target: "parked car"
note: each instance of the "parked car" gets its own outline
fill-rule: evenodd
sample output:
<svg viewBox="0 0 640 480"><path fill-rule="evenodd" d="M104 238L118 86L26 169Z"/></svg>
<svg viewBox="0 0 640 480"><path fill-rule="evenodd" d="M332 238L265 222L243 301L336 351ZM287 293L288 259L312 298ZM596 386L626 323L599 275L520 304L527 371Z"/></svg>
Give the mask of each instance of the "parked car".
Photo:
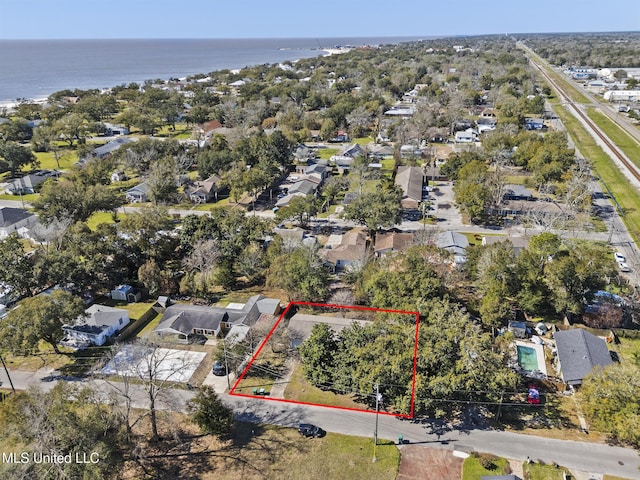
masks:
<svg viewBox="0 0 640 480"><path fill-rule="evenodd" d="M625 262L626 262L626 257L618 252L614 252L614 255L615 259L618 263Z"/></svg>
<svg viewBox="0 0 640 480"><path fill-rule="evenodd" d="M631 270L627 263L623 262L619 262L619 267L622 272L631 272Z"/></svg>
<svg viewBox="0 0 640 480"><path fill-rule="evenodd" d="M537 385L533 384L528 385L528 393L527 402L532 405L535 405L540 404L540 396L539 391Z"/></svg>
<svg viewBox="0 0 640 480"><path fill-rule="evenodd" d="M306 437L320 437L325 436L326 432L320 428L314 425L310 424L306 424L302 423L304 424L300 424L298 430L300 434Z"/></svg>
<svg viewBox="0 0 640 480"><path fill-rule="evenodd" d="M219 361L215 361L213 365L212 372L214 375L219 376L223 376L227 374L226 369L223 363Z"/></svg>

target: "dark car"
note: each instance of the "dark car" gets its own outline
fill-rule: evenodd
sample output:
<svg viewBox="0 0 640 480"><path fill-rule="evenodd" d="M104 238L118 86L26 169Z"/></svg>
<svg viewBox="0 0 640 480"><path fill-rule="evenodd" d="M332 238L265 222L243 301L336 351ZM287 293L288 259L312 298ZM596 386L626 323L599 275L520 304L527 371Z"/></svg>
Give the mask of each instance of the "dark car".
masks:
<svg viewBox="0 0 640 480"><path fill-rule="evenodd" d="M310 424L300 424L298 430L300 434L306 437L320 437L325 436L326 432L320 428L314 425Z"/></svg>
<svg viewBox="0 0 640 480"><path fill-rule="evenodd" d="M213 365L212 372L214 375L218 376L222 376L226 375L226 370L224 365L219 361L215 361Z"/></svg>

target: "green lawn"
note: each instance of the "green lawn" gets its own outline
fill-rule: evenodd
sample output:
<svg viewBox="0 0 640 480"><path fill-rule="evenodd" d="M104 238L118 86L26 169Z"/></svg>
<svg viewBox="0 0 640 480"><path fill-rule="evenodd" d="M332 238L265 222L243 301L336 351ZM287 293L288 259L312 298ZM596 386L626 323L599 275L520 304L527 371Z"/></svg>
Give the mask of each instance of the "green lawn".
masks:
<svg viewBox="0 0 640 480"><path fill-rule="evenodd" d="M549 465L534 463L529 464L525 463L523 467L525 478L529 478L529 480L563 480L563 472L566 472L569 476L570 472L568 469L554 465Z"/></svg>
<svg viewBox="0 0 640 480"><path fill-rule="evenodd" d="M623 361L630 362L635 362L634 352L635 353L640 355L640 338L633 338L619 337L619 342L610 347L619 354Z"/></svg>
<svg viewBox="0 0 640 480"><path fill-rule="evenodd" d="M369 137L360 137L352 140L350 143L353 143L361 145L366 145L374 141L373 138Z"/></svg>
<svg viewBox="0 0 640 480"><path fill-rule="evenodd" d="M477 480L486 475L504 475L508 470L508 463L507 459L502 458L486 454L474 454L464 460L462 474L462 480ZM493 464L493 468L484 468L481 463L481 457L491 459L491 463Z"/></svg>
<svg viewBox="0 0 640 480"><path fill-rule="evenodd" d="M630 183L606 153L598 146L593 138L582 126L577 119L571 115L562 107L557 107L556 111L582 154L589 160L593 168L600 176L625 211L624 222L637 241L640 236L640 211L638 207L640 203L640 193Z"/></svg>
<svg viewBox="0 0 640 480"><path fill-rule="evenodd" d="M28 203L32 202L39 197L39 194L35 193L37 194L27 194L20 196L21 195L4 194L0 194L0 199L3 200L24 201L22 202Z"/></svg>
<svg viewBox="0 0 640 480"><path fill-rule="evenodd" d="M328 391L324 391L310 384L304 377L302 366L299 363L295 368L284 394L285 399L293 400L310 403L351 408L362 409L367 407L356 402L349 395L338 395Z"/></svg>
<svg viewBox="0 0 640 480"><path fill-rule="evenodd" d="M60 151L59 168L52 152L36 152L35 155L40 163L40 168L51 170L55 169L62 170L66 170L72 167L78 159L77 154L74 150L67 149Z"/></svg>
<svg viewBox="0 0 640 480"><path fill-rule="evenodd" d="M640 147L636 141L621 128L609 119L608 117L592 108L587 109L587 111L589 118L596 123L601 130L607 135L616 146L622 150L625 154L635 165L640 167Z"/></svg>
<svg viewBox="0 0 640 480"><path fill-rule="evenodd" d="M97 230L98 225L106 223L107 224L111 224L115 223L112 212L96 212L86 222L89 228L93 231ZM126 216L121 213L117 213L117 217L120 221Z"/></svg>
<svg viewBox="0 0 640 480"><path fill-rule="evenodd" d="M339 148L321 148L323 149L318 149L318 154L320 159L324 159L326 160L330 159L331 156L335 155L339 152Z"/></svg>
<svg viewBox="0 0 640 480"><path fill-rule="evenodd" d="M603 476L603 480L630 480L624 477L620 477L606 474Z"/></svg>

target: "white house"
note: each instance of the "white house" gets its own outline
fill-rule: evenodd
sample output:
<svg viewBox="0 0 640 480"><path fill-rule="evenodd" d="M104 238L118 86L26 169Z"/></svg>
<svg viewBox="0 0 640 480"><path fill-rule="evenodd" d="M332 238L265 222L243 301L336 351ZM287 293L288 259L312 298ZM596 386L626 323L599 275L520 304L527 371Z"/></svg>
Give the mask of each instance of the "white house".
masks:
<svg viewBox="0 0 640 480"><path fill-rule="evenodd" d="M474 129L470 128L463 131L456 132L455 137L455 142L460 143L468 143L475 142L478 137L478 132Z"/></svg>
<svg viewBox="0 0 640 480"><path fill-rule="evenodd" d="M101 346L105 344L108 338L114 335L123 329L130 322L129 315L127 310L102 305L94 304L85 311L85 315L77 319L74 325L65 325L62 327L66 336L59 344L73 348L82 349L92 346Z"/></svg>
<svg viewBox="0 0 640 480"><path fill-rule="evenodd" d="M22 232L24 228L28 228L34 225L37 221L37 217L31 213L19 208L5 207L0 207L0 239L5 238L14 232L21 236L23 236Z"/></svg>

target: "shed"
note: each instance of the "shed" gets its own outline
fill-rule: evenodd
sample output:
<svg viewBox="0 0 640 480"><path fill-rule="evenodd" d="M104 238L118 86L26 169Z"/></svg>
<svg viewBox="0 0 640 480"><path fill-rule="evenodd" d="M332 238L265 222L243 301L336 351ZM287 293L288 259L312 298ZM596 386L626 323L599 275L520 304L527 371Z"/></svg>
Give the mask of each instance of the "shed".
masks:
<svg viewBox="0 0 640 480"><path fill-rule="evenodd" d="M129 285L120 285L111 291L111 299L123 301L130 303L135 303L141 299L141 292L137 289Z"/></svg>
<svg viewBox="0 0 640 480"><path fill-rule="evenodd" d="M510 321L508 325L508 330L513 333L516 338L527 338L527 327L524 322L516 321Z"/></svg>

